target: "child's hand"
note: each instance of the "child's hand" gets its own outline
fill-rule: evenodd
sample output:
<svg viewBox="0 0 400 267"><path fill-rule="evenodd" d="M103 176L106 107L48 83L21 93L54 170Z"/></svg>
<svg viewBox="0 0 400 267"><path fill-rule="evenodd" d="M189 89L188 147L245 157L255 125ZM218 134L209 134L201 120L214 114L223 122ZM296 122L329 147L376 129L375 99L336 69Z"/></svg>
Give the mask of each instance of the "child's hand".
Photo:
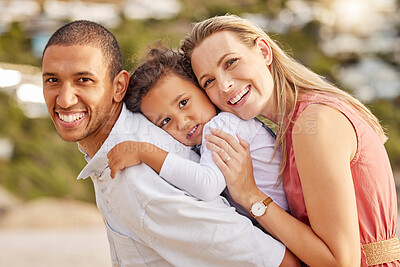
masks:
<svg viewBox="0 0 400 267"><path fill-rule="evenodd" d="M111 149L107 155L109 162L109 167L111 171L111 178L115 178L116 173L121 170L127 167L138 165L142 162L140 152L140 148L141 142L129 141L125 141L116 145Z"/></svg>

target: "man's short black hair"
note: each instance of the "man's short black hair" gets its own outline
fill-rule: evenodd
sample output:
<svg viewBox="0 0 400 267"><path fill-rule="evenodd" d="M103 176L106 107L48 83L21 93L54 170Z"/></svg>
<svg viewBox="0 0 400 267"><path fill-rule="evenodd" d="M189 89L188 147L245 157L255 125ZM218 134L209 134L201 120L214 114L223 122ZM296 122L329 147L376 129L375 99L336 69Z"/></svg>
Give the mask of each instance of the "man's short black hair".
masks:
<svg viewBox="0 0 400 267"><path fill-rule="evenodd" d="M50 38L43 52L43 56L48 47L55 45L60 46L86 45L98 48L102 51L103 57L108 67L111 80L114 80L115 76L123 69L121 52L117 41L115 37L111 32L101 25L94 22L83 20L77 20L67 24L58 29Z"/></svg>

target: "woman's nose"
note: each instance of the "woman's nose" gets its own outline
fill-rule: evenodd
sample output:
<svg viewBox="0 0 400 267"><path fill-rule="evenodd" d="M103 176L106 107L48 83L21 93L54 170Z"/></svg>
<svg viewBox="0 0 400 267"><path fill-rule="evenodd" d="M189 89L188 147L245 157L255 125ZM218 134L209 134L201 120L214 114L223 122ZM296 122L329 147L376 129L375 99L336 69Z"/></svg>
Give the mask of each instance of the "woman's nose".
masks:
<svg viewBox="0 0 400 267"><path fill-rule="evenodd" d="M219 83L220 88L221 92L226 93L230 91L233 87L233 81L229 79L229 80L227 79L223 79L225 80L221 80Z"/></svg>

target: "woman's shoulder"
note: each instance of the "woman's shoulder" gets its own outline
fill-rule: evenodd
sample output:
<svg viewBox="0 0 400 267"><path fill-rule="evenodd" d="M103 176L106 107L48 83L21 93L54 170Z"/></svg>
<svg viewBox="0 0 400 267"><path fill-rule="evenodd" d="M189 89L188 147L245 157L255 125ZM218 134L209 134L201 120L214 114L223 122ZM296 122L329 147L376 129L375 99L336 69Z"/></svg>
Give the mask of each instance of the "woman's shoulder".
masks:
<svg viewBox="0 0 400 267"><path fill-rule="evenodd" d="M337 144L343 144L349 147L356 148L356 137L355 130L350 120L339 110L332 106L321 104L314 104L306 107L298 117L294 124L292 135L294 142L298 141L302 142L307 141L309 145L314 145L321 147L328 142Z"/></svg>

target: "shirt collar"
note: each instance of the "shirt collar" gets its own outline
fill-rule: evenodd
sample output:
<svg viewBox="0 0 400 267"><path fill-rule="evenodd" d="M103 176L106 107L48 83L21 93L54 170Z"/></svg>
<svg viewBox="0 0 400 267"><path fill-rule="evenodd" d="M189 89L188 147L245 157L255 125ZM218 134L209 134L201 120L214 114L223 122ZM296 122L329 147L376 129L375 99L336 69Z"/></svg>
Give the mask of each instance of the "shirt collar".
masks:
<svg viewBox="0 0 400 267"><path fill-rule="evenodd" d="M83 169L78 176L77 179L85 179L91 176L96 175L100 175L101 172L108 167L108 161L107 154L110 149L116 144L120 142L124 136L130 132L132 133L135 130L130 128L136 128L139 126L132 123L132 120L128 120L128 118L133 116L133 114L127 110L124 103L121 112L116 122L109 135L100 148L92 158L84 151L82 147L78 144L78 148L84 155L85 159L88 163Z"/></svg>

